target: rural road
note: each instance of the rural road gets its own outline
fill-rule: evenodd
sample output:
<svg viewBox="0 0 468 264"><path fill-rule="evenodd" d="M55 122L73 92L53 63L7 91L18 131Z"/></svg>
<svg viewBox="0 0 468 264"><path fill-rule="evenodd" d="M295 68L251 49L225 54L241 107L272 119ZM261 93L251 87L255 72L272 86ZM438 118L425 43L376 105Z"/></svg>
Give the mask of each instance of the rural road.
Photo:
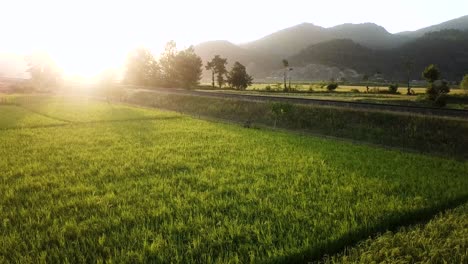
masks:
<svg viewBox="0 0 468 264"><path fill-rule="evenodd" d="M268 101L310 105L330 106L348 108L367 110L369 109L376 110L393 112L412 113L433 116L457 117L459 118L468 119L468 110L437 108L385 104L358 102L344 101L328 100L308 98L283 97L279 96L259 95L238 94L218 92L177 89L173 88L159 88L147 89L146 87L130 86L124 86L129 90L133 91L157 93L189 95L205 97L226 98L249 101L259 101L264 102Z"/></svg>

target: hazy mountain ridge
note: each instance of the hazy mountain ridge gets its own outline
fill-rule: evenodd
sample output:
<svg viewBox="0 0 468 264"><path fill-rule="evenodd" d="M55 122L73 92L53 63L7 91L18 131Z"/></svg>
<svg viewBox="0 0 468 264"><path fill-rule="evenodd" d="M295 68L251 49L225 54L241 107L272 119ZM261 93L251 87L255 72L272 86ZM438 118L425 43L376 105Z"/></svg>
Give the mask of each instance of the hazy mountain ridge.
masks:
<svg viewBox="0 0 468 264"><path fill-rule="evenodd" d="M414 31L408 31L397 33L396 35L404 36L414 38L421 37L425 34L430 32L439 31L445 29L451 29L464 30L468 30L468 15L457 18L435 25L424 28Z"/></svg>
<svg viewBox="0 0 468 264"><path fill-rule="evenodd" d="M437 64L443 73L443 77L452 80L459 80L468 70L468 31L450 30L444 30L442 31L428 33L422 37L407 43L397 48L384 50L376 50L365 47L348 39L336 40L312 45L298 54L290 58L290 64L300 68L305 67L310 64L319 64L346 69L352 69L362 74L372 75L380 71L389 80L403 80L406 75L406 67L404 66L407 61L411 61L412 67L410 78L415 79L420 79L421 73L426 66L430 64ZM308 78L314 79L315 75ZM340 76L332 76L332 78L336 78Z"/></svg>
<svg viewBox="0 0 468 264"><path fill-rule="evenodd" d="M266 53L249 50L238 46L228 41L209 41L195 46L195 52L202 58L204 65L216 55L220 55L224 58L228 58L228 68L230 68L233 63L237 61L245 65L250 74L257 76L264 76L266 71L268 72L276 68L276 57ZM211 79L211 73L204 69L203 78L206 81Z"/></svg>
<svg viewBox="0 0 468 264"><path fill-rule="evenodd" d="M468 16L449 21L412 32L407 32L392 34L382 27L372 23L354 24L344 24L329 28L325 28L307 23L284 29L252 42L237 46L231 43L228 50L216 45L208 47L203 43L195 47L197 52L205 62L216 54L243 63L254 76L259 80L279 78L277 74L282 67L281 60L289 57L292 66L298 68L293 75L300 79L309 79L313 80L319 78L307 72L324 72L322 68L318 69L318 65L342 68L348 72L357 71L362 75L382 71L388 78L401 79L407 75L401 70L403 58L409 58L415 62L415 69L426 63L440 64L442 70L447 72L445 77L457 79L460 73L468 70L465 66L464 61L468 56L464 51L465 43L460 39L456 39L457 32L429 33L443 29L468 29ZM420 79L420 72L412 74L412 78ZM314 65L313 70L306 65ZM357 74L351 74L357 79ZM325 74L319 74L322 78ZM421 32L426 32L420 36ZM450 38L445 40L441 38Z"/></svg>
<svg viewBox="0 0 468 264"><path fill-rule="evenodd" d="M325 28L308 23L303 23L274 33L255 41L240 46L250 50L260 50L268 52L272 54L284 56L291 56L299 52L308 46L319 43L335 39L350 39L358 43L374 49L386 49L396 47L410 40L408 36L395 35L390 33L384 28L373 23L352 24L348 23L329 28Z"/></svg>

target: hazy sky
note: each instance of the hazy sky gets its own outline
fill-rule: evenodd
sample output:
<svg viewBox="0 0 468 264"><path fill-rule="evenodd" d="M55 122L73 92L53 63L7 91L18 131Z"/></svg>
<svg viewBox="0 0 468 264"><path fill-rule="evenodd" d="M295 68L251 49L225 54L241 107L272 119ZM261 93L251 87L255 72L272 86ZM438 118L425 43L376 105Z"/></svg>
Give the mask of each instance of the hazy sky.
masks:
<svg viewBox="0 0 468 264"><path fill-rule="evenodd" d="M345 23L373 22L382 26L392 33L409 30L414 30L468 14L468 0L458 0L433 1L427 0L398 0L388 1L366 0L343 1L331 0L322 1L302 0L273 1L237 0L199 0L195 1L181 0L162 1L122 0L105 1L93 0L62 1L44 0L3 0L0 4L0 52L28 53L34 50L46 50L69 72L84 74L89 74L113 65L121 64L127 52L137 46L145 46L156 52L161 51L165 42L172 39L176 41L181 48L209 40L225 39L235 43L239 43L251 41L278 30L304 22L308 22L327 27Z"/></svg>

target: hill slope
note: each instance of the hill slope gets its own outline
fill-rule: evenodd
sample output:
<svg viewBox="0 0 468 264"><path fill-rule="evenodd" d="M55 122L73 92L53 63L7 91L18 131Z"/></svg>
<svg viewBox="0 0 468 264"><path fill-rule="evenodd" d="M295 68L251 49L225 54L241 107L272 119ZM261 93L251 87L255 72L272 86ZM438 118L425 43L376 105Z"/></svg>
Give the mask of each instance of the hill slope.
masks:
<svg viewBox="0 0 468 264"><path fill-rule="evenodd" d="M308 23L304 23L299 25L282 30L255 41L242 45L246 49L261 51L260 50L283 56L290 56L299 52L303 49L310 45L319 43L335 39L347 38L366 46L377 49L393 48L407 41L408 37L394 35L388 32L382 27L372 23L356 24L345 24L330 28L324 28Z"/></svg>
<svg viewBox="0 0 468 264"><path fill-rule="evenodd" d="M204 65L216 55L219 55L224 58L228 58L228 68L236 61L238 61L247 67L248 73L258 76L262 76L264 73L269 71L280 65L279 61L276 66L275 58L265 53L253 51L240 47L227 41L210 41L195 46L195 52L202 58ZM211 79L211 74L204 70L203 80Z"/></svg>
<svg viewBox="0 0 468 264"><path fill-rule="evenodd" d="M419 79L421 73L426 66L430 64L437 64L443 73L443 77L452 80L459 80L468 69L468 31L448 30L442 31L428 33L422 37L408 43L398 48L386 50L376 50L365 47L348 39L336 40L318 44L312 45L298 54L290 58L291 64L300 67L305 67L310 64L319 64L341 68L346 68L353 69L362 74L367 74L371 75L377 72L381 72L390 80L404 80L406 75L406 69L403 64L409 60L413 63L411 77L413 79Z"/></svg>
<svg viewBox="0 0 468 264"><path fill-rule="evenodd" d="M450 20L443 23L431 26L414 31L407 31L399 33L397 35L410 37L413 38L417 38L422 36L427 33L432 32L438 31L446 29L467 30L468 30L468 15L464 16L456 19Z"/></svg>

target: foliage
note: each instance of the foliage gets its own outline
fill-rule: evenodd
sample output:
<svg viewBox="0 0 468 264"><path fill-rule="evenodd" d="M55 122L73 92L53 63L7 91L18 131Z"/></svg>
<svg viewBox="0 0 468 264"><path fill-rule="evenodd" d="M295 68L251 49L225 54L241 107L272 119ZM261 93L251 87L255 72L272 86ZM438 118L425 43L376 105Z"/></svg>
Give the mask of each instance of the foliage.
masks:
<svg viewBox="0 0 468 264"><path fill-rule="evenodd" d="M161 67L161 70L163 85L167 87L174 87L178 85L177 76L177 71L175 65L176 63L177 49L175 41L170 41L166 44L164 52L163 52L160 57L159 63Z"/></svg>
<svg viewBox="0 0 468 264"><path fill-rule="evenodd" d="M189 88L194 87L199 84L201 78L202 72L202 68L203 64L201 59L194 51L193 47L189 47L188 49L181 51L176 55L175 60L174 66L177 73L177 79L180 85L184 88Z"/></svg>
<svg viewBox="0 0 468 264"><path fill-rule="evenodd" d="M304 262L308 259L321 256L325 249L352 244L358 239L418 217L425 210L438 210L453 200L467 195L466 162L389 150L367 146L265 130L245 129L239 126L202 121L176 114L108 104L108 108L127 108L129 118L140 112L152 113L153 120L128 120L123 110L119 123L96 119L81 119L89 123L75 123L54 128L16 129L0 131L0 205L2 216L0 227L0 258L1 262L94 263L225 263ZM104 107L100 102L82 100L68 113L68 102L56 107L63 111L46 111L52 117L95 116L92 109ZM23 105L33 104L39 113L48 106L31 98Z"/></svg>
<svg viewBox="0 0 468 264"><path fill-rule="evenodd" d="M219 88L222 88L225 82L225 75L228 73L226 67L227 63L227 59L226 58L222 58L218 55L215 55L215 56L211 61L207 62L206 69L208 70L212 70L212 84L214 88L214 77L216 74L216 78Z"/></svg>
<svg viewBox="0 0 468 264"><path fill-rule="evenodd" d="M35 89L41 91L48 91L53 90L57 88L61 85L63 76L61 70L52 58L47 54L35 54L27 58L28 63L28 67L27 71L30 75L30 82Z"/></svg>
<svg viewBox="0 0 468 264"><path fill-rule="evenodd" d="M284 90L286 91L288 90L287 83L287 77L289 70L289 61L285 59L283 59L282 62L282 64L284 68L284 74L283 78L284 86Z"/></svg>
<svg viewBox="0 0 468 264"><path fill-rule="evenodd" d="M427 81L429 86L426 91L429 100L433 101L436 106L442 107L446 105L446 100L445 95L450 92L450 88L447 82L440 80L441 73L439 69L435 65L431 64L423 71L422 75Z"/></svg>
<svg viewBox="0 0 468 264"><path fill-rule="evenodd" d="M212 61L208 61L205 67L205 69L209 71L210 70L211 70L212 76L212 88L215 88L215 76L214 65Z"/></svg>
<svg viewBox="0 0 468 264"><path fill-rule="evenodd" d="M369 239L362 242L356 247L348 248L342 253L338 255L328 257L322 262L327 263L464 263L468 262L468 257L466 239L468 235L468 204L464 204L455 209L449 211L438 215L426 225L418 225L407 228L402 228L396 232L387 232L373 239Z"/></svg>
<svg viewBox="0 0 468 264"><path fill-rule="evenodd" d="M136 85L146 86L150 86L158 84L161 78L160 67L149 50L144 48L138 48L130 53L127 58L126 66L126 70L124 78L124 82L127 84Z"/></svg>
<svg viewBox="0 0 468 264"><path fill-rule="evenodd" d="M422 74L422 77L428 81L430 83L432 83L440 79L441 74L440 71L436 65L432 64L425 68Z"/></svg>
<svg viewBox="0 0 468 264"><path fill-rule="evenodd" d="M429 85L426 92L430 100L435 101L436 104L439 104L439 106L443 106L446 104L440 105L442 103L440 102L445 102L445 95L449 93L450 92L450 88L447 82L442 80L439 80L429 83Z"/></svg>
<svg viewBox="0 0 468 264"><path fill-rule="evenodd" d="M465 90L466 93L468 93L468 74L466 74L460 84L460 88L464 90Z"/></svg>
<svg viewBox="0 0 468 264"><path fill-rule="evenodd" d="M169 87L175 87L180 86L184 88L190 88L196 86L201 78L203 64L201 58L195 54L193 47L177 52L175 41L169 41L166 45L164 53L162 54L158 63L154 58L150 51L142 48L136 50L130 54L127 60L127 69L125 79L126 84L155 86L162 85Z"/></svg>
<svg viewBox="0 0 468 264"><path fill-rule="evenodd" d="M388 90L389 88L389 93L394 94L395 94L399 91L398 90L399 87L397 83L389 85Z"/></svg>
<svg viewBox="0 0 468 264"><path fill-rule="evenodd" d="M235 62L230 72L229 72L227 80L230 86L236 89L240 90L244 90L253 83L253 79L251 76L247 74L245 66L239 63L240 62Z"/></svg>
<svg viewBox="0 0 468 264"><path fill-rule="evenodd" d="M326 88L327 88L328 91L332 91L337 90L335 89L339 86L338 83L334 82L327 84Z"/></svg>
<svg viewBox="0 0 468 264"><path fill-rule="evenodd" d="M274 117L274 128L276 128L278 121L287 114L289 114L293 109L293 105L288 103L272 103L271 106L271 111Z"/></svg>

